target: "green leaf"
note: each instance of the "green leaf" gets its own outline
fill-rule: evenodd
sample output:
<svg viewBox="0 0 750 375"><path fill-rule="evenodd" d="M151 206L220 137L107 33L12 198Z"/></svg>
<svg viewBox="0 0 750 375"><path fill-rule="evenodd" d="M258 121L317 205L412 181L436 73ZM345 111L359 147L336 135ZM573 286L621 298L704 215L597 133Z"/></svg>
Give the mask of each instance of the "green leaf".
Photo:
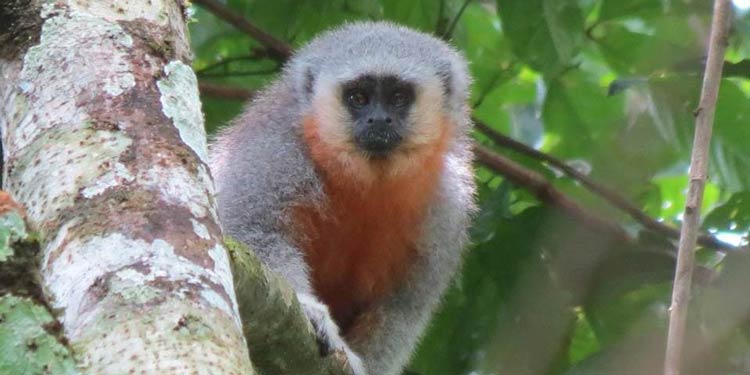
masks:
<svg viewBox="0 0 750 375"><path fill-rule="evenodd" d="M558 140L551 150L556 155L564 158L573 157L581 157L589 155L600 147L602 141L607 141L616 130L624 124L623 112L624 102L621 98L607 96L605 87L594 81L582 71L573 71L558 79L550 82L543 110L543 118L545 126L549 133L557 135Z"/></svg>
<svg viewBox="0 0 750 375"><path fill-rule="evenodd" d="M474 80L472 90L473 96L471 102L475 103L516 75L518 69L514 66L515 58L511 51L507 38L503 37L500 25L500 20L497 13L477 3L468 5L461 19L460 26L454 33L453 42L463 51L465 56L471 63L469 67Z"/></svg>
<svg viewBox="0 0 750 375"><path fill-rule="evenodd" d="M652 19L668 15L678 15L684 17L687 15L699 13L710 13L711 9L711 2L693 1L649 0L603 0L602 3L598 22L603 22L614 19L623 18L627 18L632 19L636 17L640 17L646 19Z"/></svg>
<svg viewBox="0 0 750 375"><path fill-rule="evenodd" d="M494 231L487 233L490 229L482 225L473 232L478 243L469 251L462 273L447 294L440 311L436 315L410 366L419 374L467 374L477 367L477 355L495 332L500 317L497 312L511 307L504 304L516 287L526 265L538 255L538 249L533 248L533 243L527 240L528 234L540 230L544 211L538 208L528 209L512 218L504 219L503 214L507 209L506 186L502 186L496 191L485 189L483 194L488 194L480 215L485 225L494 222Z"/></svg>
<svg viewBox="0 0 750 375"><path fill-rule="evenodd" d="M604 0L599 18L591 27L588 34L613 68L625 75L645 75L654 73L677 72L696 74L702 71L702 62L705 55L705 34L701 30L708 30L710 19L710 7L705 7L711 2L677 2L665 0Z"/></svg>
<svg viewBox="0 0 750 375"><path fill-rule="evenodd" d="M583 16L575 1L569 0L528 0L524 1L498 0L497 2L504 32L510 40L514 53L525 63L546 75L554 75L573 65L573 60L577 55L583 39Z"/></svg>
<svg viewBox="0 0 750 375"><path fill-rule="evenodd" d="M387 19L419 29L428 32L435 32L440 14L440 10L438 4L433 0L412 0L408 1L398 0L382 0L383 12L383 16ZM444 15L451 19L451 16Z"/></svg>
<svg viewBox="0 0 750 375"><path fill-rule="evenodd" d="M667 39L663 34L650 35L654 31L644 30L634 31L625 25L618 23L614 23L601 26L596 30L604 36L597 37L597 46L611 67L623 75L646 75L668 71L676 71L680 65L688 62L700 63L700 53L674 40ZM699 71L698 66L692 72ZM687 26L684 21L677 21L682 23Z"/></svg>
<svg viewBox="0 0 750 375"><path fill-rule="evenodd" d="M711 146L711 172L712 180L726 187L729 191L736 192L750 189L750 165L750 125L750 95L742 91L735 80L724 79L721 83L714 121L714 135Z"/></svg>
<svg viewBox="0 0 750 375"><path fill-rule="evenodd" d="M631 17L635 14L641 14L645 12L654 12L661 11L664 5L662 0L604 0L601 7L599 20L597 21L601 22L615 18L624 17Z"/></svg>
<svg viewBox="0 0 750 375"><path fill-rule="evenodd" d="M538 112L536 99L537 99L539 87L536 83L539 76L531 73L527 76L518 76L503 84L495 87L487 92L482 92L478 84L473 92L478 92L473 99L476 104L481 98L481 102L474 110L473 115L501 133L508 134L523 141L534 143L538 142L538 138L531 140L522 136L526 131L535 129L524 128L526 124L518 120L528 118L515 116L518 112L531 107ZM534 112L534 121L539 124L539 119Z"/></svg>
<svg viewBox="0 0 750 375"><path fill-rule="evenodd" d="M743 191L732 195L726 202L712 210L706 217L703 224L704 227L715 229L720 231L740 233L747 233L750 229L750 191Z"/></svg>
<svg viewBox="0 0 750 375"><path fill-rule="evenodd" d="M586 309L587 313L595 323L593 325L599 339L606 345L612 345L625 338L631 333L665 330L667 323L666 307L668 307L671 287L669 277L664 276L662 284L651 284L647 282L642 282L643 288L629 291L613 298L597 301L597 306Z"/></svg>
<svg viewBox="0 0 750 375"><path fill-rule="evenodd" d="M686 200L685 192L687 191L689 181L686 174L674 174L676 175L660 176L651 181L659 188L662 199L662 203L661 210L657 216L657 218L673 221L684 212ZM719 195L718 187L710 182L705 184L704 193L704 198L702 203L701 212L706 212L715 202Z"/></svg>
<svg viewBox="0 0 750 375"><path fill-rule="evenodd" d="M571 342L569 351L570 363L574 365L594 353L600 350L601 346L588 320L583 312L579 310L576 315L577 319L573 337Z"/></svg>

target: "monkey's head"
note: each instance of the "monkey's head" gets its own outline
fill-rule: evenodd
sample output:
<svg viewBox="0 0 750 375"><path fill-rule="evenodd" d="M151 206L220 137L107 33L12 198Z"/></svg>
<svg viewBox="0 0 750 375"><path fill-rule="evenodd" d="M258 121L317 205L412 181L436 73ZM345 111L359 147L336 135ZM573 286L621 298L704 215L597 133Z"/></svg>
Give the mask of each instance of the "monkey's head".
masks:
<svg viewBox="0 0 750 375"><path fill-rule="evenodd" d="M424 150L446 142L457 134L466 132L469 127L467 101L469 78L465 60L449 45L433 36L385 22L349 24L321 35L297 53L286 69L285 76L292 84L305 116L306 127L314 126L315 130L305 129L307 135L325 147L330 155L345 164L378 163L408 159Z"/></svg>

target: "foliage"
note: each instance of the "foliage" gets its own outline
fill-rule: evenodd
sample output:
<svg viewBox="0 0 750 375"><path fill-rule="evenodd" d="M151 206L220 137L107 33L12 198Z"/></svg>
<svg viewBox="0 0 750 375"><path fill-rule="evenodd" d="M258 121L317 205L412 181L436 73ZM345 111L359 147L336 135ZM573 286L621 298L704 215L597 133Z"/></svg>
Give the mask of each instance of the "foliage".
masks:
<svg viewBox="0 0 750 375"><path fill-rule="evenodd" d="M711 9L709 1L633 0L408 0L318 1L290 0L226 0L227 6L270 34L297 47L321 31L349 20L386 19L449 38L469 58L474 79L471 100L475 118L504 134L574 165L598 182L616 190L649 216L676 227L680 225L693 127L693 113L698 99ZM648 230L573 179L535 160L498 146L478 130L476 140L543 176L555 187L592 212L615 222L633 236L632 242L596 231L542 202L522 187L511 185L497 172L478 166L481 211L472 230L473 242L462 275L455 281L409 369L416 374L632 374L660 372L674 259L675 241ZM750 224L750 92L750 14L737 8L718 105L711 154L711 174L704 205L704 230L726 241L744 245ZM695 374L750 373L750 308L745 291L750 265L744 252L718 253L715 249L699 248L696 292L691 313L688 367ZM281 67L255 40L197 6L190 32L196 57L194 63L200 82L257 90L270 82ZM242 101L203 95L208 128L213 131L239 113Z"/></svg>

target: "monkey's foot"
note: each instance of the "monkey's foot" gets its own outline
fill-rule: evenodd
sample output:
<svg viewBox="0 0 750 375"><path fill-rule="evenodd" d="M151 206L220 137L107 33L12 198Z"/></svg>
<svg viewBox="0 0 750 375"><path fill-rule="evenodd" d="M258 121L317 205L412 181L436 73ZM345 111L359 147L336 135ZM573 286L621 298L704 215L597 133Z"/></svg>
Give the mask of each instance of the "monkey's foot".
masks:
<svg viewBox="0 0 750 375"><path fill-rule="evenodd" d="M349 364L353 371L354 375L367 375L362 361L357 354L354 353L340 335L338 327L331 317L327 306L320 302L315 296L305 293L298 293L297 296L303 310L314 328L321 353L321 355L326 356L336 351L342 351L346 356Z"/></svg>

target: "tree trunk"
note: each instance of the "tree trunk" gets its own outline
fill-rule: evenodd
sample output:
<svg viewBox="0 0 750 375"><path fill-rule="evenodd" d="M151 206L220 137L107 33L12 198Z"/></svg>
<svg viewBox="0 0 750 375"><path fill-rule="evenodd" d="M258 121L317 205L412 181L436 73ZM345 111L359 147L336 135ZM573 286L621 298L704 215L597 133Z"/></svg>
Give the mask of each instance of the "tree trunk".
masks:
<svg viewBox="0 0 750 375"><path fill-rule="evenodd" d="M253 374L242 332L232 278L213 199L213 185L206 163L207 148L195 77L188 63L190 57L183 6L176 1L159 0L105 1L42 1L10 0L0 12L0 121L4 154L4 186L27 210L30 226L39 232L42 248L41 275L46 297L59 314L66 337L81 360L82 372L97 374L149 373L168 374Z"/></svg>

